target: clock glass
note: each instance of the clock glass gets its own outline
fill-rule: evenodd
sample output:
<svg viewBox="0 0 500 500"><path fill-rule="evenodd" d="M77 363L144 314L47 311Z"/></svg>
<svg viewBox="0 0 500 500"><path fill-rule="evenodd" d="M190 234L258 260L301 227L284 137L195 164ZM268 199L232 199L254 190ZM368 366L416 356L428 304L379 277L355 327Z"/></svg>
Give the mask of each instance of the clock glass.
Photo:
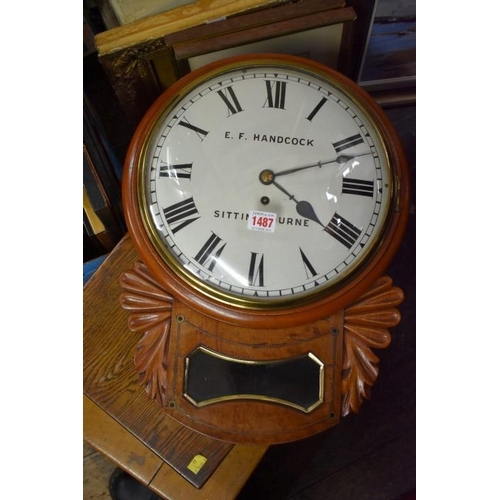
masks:
<svg viewBox="0 0 500 500"><path fill-rule="evenodd" d="M327 73L312 70L305 64L257 58L221 66L192 79L162 105L141 151L138 172L138 196L141 215L149 237L165 262L197 290L220 301L243 307L286 307L299 301L311 301L337 287L363 267L382 240L393 201L394 181L386 146L372 115L347 87Z"/></svg>

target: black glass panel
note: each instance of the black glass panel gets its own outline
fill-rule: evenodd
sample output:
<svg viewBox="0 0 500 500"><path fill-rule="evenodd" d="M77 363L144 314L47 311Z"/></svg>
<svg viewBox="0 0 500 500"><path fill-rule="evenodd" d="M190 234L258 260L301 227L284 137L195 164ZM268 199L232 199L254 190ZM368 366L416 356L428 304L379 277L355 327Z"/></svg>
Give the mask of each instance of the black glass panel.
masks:
<svg viewBox="0 0 500 500"><path fill-rule="evenodd" d="M189 356L186 386L186 395L198 405L206 404L226 399L261 399L277 401L287 405L299 407L306 411L321 400L322 372L320 363L309 355L305 355L291 359L261 362L246 362L234 359L223 358L208 350L200 348Z"/></svg>

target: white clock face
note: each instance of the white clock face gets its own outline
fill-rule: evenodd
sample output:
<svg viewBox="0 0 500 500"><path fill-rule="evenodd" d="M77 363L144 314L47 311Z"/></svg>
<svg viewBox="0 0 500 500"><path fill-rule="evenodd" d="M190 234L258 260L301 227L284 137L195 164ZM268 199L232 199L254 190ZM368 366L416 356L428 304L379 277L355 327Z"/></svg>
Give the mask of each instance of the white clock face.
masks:
<svg viewBox="0 0 500 500"><path fill-rule="evenodd" d="M190 283L209 295L234 303L252 306L282 304L311 298L338 284L362 265L378 243L385 225L391 201L392 179L384 145L370 118L340 87L305 70L289 67L283 64L239 67L196 81L164 111L150 137L140 168L141 210L156 247L168 263Z"/></svg>

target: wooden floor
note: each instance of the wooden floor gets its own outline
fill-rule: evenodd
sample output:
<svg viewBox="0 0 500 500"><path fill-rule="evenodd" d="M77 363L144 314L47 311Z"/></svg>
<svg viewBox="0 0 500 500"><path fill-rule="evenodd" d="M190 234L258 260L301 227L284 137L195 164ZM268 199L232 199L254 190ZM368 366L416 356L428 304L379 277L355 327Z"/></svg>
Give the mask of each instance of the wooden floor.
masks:
<svg viewBox="0 0 500 500"><path fill-rule="evenodd" d="M239 496L238 500L268 499L273 500L410 500L415 498L415 442L416 438L415 419L416 405L415 366L416 353L415 344L416 327L415 298L415 231L416 227L415 192L415 106L386 109L402 139L409 162L412 179L412 208L406 236L396 257L387 272L392 278L395 286L401 287L405 293L405 302L399 307L403 318L398 326L391 330L392 340L390 347L376 353L380 360L380 375L372 390L371 399L364 403L359 414L346 417L335 427L321 434L299 442L271 447ZM84 500L109 500L108 479L114 468L105 458L84 445L83 456L84 470Z"/></svg>
<svg viewBox="0 0 500 500"><path fill-rule="evenodd" d="M102 455L84 443L83 446L83 500L112 500L108 488L108 481L111 474L116 467Z"/></svg>

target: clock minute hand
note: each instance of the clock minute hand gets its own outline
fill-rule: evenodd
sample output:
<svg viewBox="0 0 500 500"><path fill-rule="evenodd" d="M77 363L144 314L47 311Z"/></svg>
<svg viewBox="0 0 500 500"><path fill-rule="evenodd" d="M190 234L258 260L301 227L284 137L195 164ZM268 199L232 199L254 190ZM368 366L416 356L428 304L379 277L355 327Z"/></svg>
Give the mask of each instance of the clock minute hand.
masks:
<svg viewBox="0 0 500 500"><path fill-rule="evenodd" d="M343 164L353 159L358 157L370 155L372 153L365 153L363 154L350 156L346 155L341 155L334 159L325 161L319 161L315 163L303 166L287 169L283 171L274 173L274 177L286 175L308 169L317 167L321 168L326 165L334 163Z"/></svg>

